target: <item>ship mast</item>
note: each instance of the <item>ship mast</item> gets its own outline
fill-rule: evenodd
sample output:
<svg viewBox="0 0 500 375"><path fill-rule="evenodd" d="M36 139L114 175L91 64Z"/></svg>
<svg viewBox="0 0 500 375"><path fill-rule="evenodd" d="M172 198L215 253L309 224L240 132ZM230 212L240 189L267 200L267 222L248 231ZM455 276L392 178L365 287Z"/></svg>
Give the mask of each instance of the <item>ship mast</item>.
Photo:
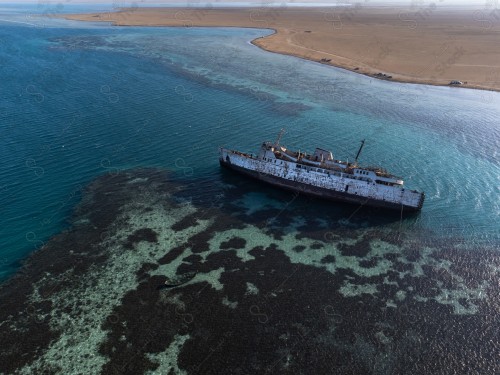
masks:
<svg viewBox="0 0 500 375"><path fill-rule="evenodd" d="M361 142L360 148L359 149L355 158L355 160L354 164L358 165L357 164L357 161L360 154L364 145L365 141L364 138Z"/></svg>
<svg viewBox="0 0 500 375"><path fill-rule="evenodd" d="M277 140L276 141L274 146L277 147L279 146L279 143L281 139L285 132L285 130L286 129L282 128L279 133L278 136Z"/></svg>

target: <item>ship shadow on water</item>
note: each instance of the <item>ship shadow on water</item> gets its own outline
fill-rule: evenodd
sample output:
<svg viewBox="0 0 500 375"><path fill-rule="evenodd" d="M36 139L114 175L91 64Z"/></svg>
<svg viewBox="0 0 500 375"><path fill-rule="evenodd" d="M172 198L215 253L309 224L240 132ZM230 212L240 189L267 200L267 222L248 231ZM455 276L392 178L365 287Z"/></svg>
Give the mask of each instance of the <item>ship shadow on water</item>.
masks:
<svg viewBox="0 0 500 375"><path fill-rule="evenodd" d="M257 194L262 200L261 205L272 205L274 209L268 209L268 219L274 218L278 213L281 217L284 213L291 216L296 215L306 218L320 219L335 227L341 225L354 229L385 226L403 221L413 221L419 216L420 212L408 211L404 212L376 207L352 204L339 201L335 201L318 198L295 192L286 189L270 186L264 182L259 181L246 176L242 176L224 168L220 168L220 182L235 188L228 189L226 201L238 199L247 194Z"/></svg>

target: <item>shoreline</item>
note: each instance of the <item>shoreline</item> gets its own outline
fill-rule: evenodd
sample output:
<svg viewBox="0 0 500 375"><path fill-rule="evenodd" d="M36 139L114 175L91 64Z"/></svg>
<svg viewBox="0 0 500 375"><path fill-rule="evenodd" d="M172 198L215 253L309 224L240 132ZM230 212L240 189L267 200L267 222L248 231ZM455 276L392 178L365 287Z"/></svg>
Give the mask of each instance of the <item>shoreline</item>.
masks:
<svg viewBox="0 0 500 375"><path fill-rule="evenodd" d="M500 92L500 53L490 46L500 35L500 27L484 30L470 19L470 10L457 10L451 14L436 10L426 18L421 15L419 28L410 28L418 21L401 12L407 8L366 7L349 9L350 13L346 13L346 8L339 8L338 16L328 7L258 8L163 8L122 8L114 12L79 14L66 14L57 16L69 20L100 22L108 22L115 26L172 27L231 27L273 30L272 34L252 39L251 44L269 52L292 56L346 70L373 78L394 82L475 89ZM451 85L450 81L462 81L461 85ZM470 23L463 25L465 19Z"/></svg>
<svg viewBox="0 0 500 375"><path fill-rule="evenodd" d="M256 38L250 41L251 44L267 52L290 56L317 63L348 71L352 73L359 74L371 78L384 81L420 85L426 85L440 87L460 88L463 89L479 90L495 92L500 92L500 88L495 88L469 85L471 84L454 85L442 83L437 83L431 80L421 79L403 79L392 76L398 73L384 73L392 78L388 78L377 76L378 73L363 72L361 69L351 68L341 64L336 64L333 62L318 61L301 55L292 53L280 52L267 48L259 44L257 41L271 36L279 32L275 29L263 29L266 30L271 30L275 33L265 36ZM158 26L161 27L182 27L180 26ZM209 26L212 27L220 27L218 26ZM240 27L244 29L248 27ZM133 27L131 26L123 26L126 27Z"/></svg>

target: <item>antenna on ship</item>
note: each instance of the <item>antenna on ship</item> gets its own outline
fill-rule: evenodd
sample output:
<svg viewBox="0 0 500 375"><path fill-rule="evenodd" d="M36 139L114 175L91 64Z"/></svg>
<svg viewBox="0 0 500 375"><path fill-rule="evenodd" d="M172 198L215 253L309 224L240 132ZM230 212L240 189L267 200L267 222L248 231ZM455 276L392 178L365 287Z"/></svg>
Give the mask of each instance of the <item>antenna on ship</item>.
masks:
<svg viewBox="0 0 500 375"><path fill-rule="evenodd" d="M357 164L357 161L360 154L364 145L365 141L365 140L364 138L361 142L360 148L359 149L355 158L355 160L354 164Z"/></svg>
<svg viewBox="0 0 500 375"><path fill-rule="evenodd" d="M282 128L279 133L278 136L278 137L275 143L275 147L279 146L279 143L281 139L285 132L285 130L286 129Z"/></svg>

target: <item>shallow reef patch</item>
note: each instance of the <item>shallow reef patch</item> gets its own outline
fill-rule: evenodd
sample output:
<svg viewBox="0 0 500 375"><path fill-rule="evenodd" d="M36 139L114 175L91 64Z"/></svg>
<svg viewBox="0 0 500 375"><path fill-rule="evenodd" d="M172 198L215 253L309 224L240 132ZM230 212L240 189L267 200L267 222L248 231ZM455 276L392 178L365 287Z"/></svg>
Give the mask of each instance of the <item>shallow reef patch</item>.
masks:
<svg viewBox="0 0 500 375"><path fill-rule="evenodd" d="M271 214L288 195L274 194L275 202L252 210L252 187L226 188L216 205L197 196L196 184L185 184L159 169L138 169L100 176L89 185L75 211L72 228L53 237L44 247L30 256L20 272L0 287L0 331L6 345L0 354L0 373L61 373L142 374L251 373L342 373L361 374L412 373L416 374L447 373L450 368L482 373L499 373L498 329L500 257L495 248L467 248L450 240L432 243L396 233L391 227L343 224L337 215L325 213L320 222L302 206ZM180 198L192 195L190 202Z"/></svg>

